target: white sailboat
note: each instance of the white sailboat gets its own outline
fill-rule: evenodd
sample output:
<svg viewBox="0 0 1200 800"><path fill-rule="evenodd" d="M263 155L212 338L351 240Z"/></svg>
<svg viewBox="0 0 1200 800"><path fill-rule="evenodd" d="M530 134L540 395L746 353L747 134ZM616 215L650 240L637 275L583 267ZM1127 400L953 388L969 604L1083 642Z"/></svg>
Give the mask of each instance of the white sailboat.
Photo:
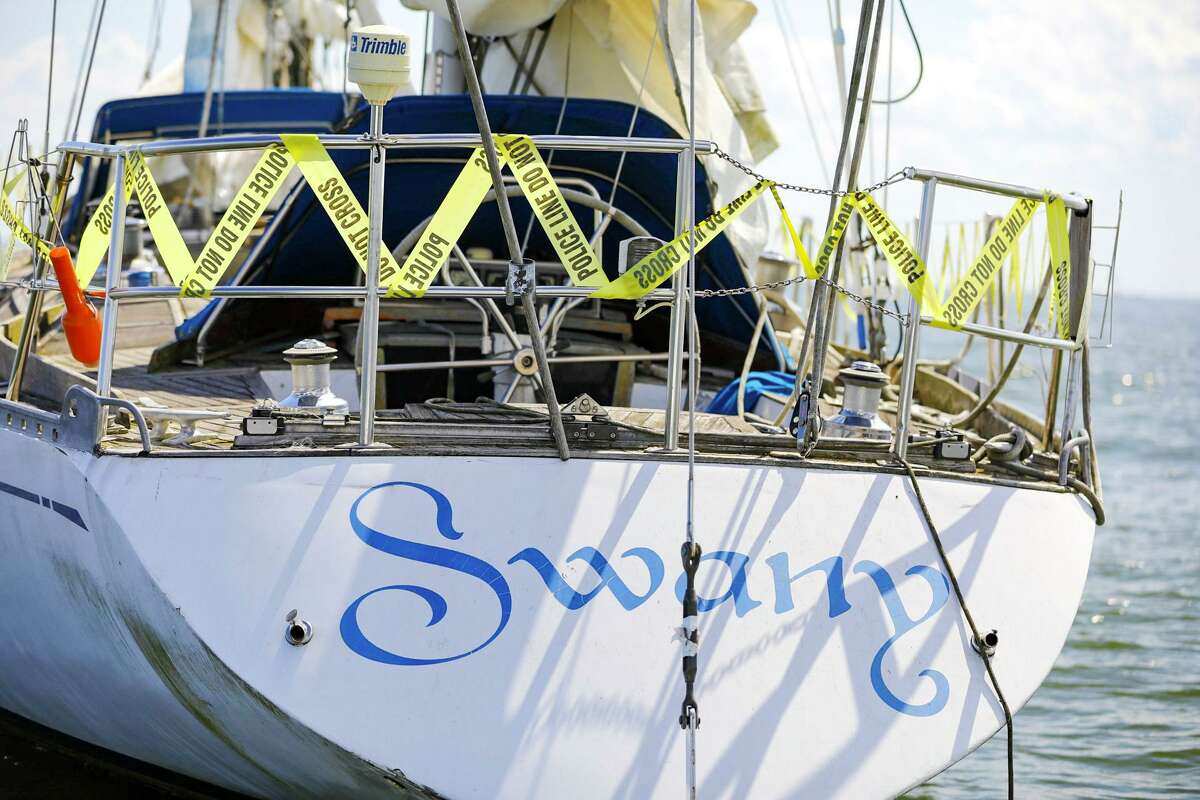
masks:
<svg viewBox="0 0 1200 800"><path fill-rule="evenodd" d="M879 370L861 353L817 339L790 353L773 330L790 311L784 298L739 304L753 278L754 223L645 298L671 307L643 324L628 302L590 300L542 237L536 277L498 256L532 217L521 199L496 228L494 189L448 264L421 299L393 300L379 281L381 257L404 263L470 152L493 143L486 125L554 124L558 103L479 95L466 30L487 25L486 4L467 5L465 30L438 16L433 41L456 41L475 116L465 98L372 98L370 118L313 133L364 198L371 224L364 279L305 181L296 178L202 311L154 355L129 320L194 309L166 279L143 281L124 260L135 212L119 178L132 162L261 151L282 141L261 119L213 136L124 136L121 129L164 130L137 106L108 107L105 137L61 144L60 175L88 161L67 240L74 247L109 184L115 186L98 367L89 373L52 334L33 352L38 325L3 350L12 371L0 425L0 707L87 743L254 797L673 797L682 789L701 797L892 797L940 772L1001 730L1044 681L1064 643L1080 600L1101 505L1085 397L1091 203L1071 194L1059 198L1070 219L1072 281L1060 300L1063 332L1045 336L966 322L965 334L1053 350L1062 366L1062 427L1004 404L954 365L920 362L919 324L902 325L903 358ZM552 131L528 130L576 215L587 222L610 281L639 264L629 237L671 239L733 195L705 197L693 152L708 166L717 147L642 109L644 130L603 118L611 106L572 100L578 110ZM699 370L690 391L683 378L690 355L740 365L748 344L816 376L811 411L788 423L699 412L696 397L725 373ZM944 184L1038 202L1041 190L910 168L925 190L916 250L927 260L936 188ZM664 2L662 14L620 19L667 33L678 78L685 72L688 3ZM553 16L561 2L506 33L530 32L510 74L537 79L537 37L572 36ZM664 163L675 217L664 220L654 201L615 163L624 152L642 173ZM823 278L807 328L819 333L833 307L836 268ZM867 24L849 91L871 98ZM687 307L707 290L728 314L705 311L689 332ZM58 294L43 270L19 282L33 296ZM863 16L878 36L881 7L867 1ZM138 264L167 258L138 239ZM523 190L489 171L504 199ZM423 126L478 118L478 130ZM857 168L844 146L841 189ZM915 293L908 320L923 319ZM265 116L266 98L245 103Z"/></svg>

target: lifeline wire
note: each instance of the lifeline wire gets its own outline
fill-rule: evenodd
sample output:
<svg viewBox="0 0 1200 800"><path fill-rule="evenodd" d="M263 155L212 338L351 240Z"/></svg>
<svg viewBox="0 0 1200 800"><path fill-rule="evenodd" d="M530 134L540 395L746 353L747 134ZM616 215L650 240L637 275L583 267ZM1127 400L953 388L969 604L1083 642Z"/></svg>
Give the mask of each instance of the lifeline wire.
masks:
<svg viewBox="0 0 1200 800"><path fill-rule="evenodd" d="M910 480L914 494L932 540L936 548L953 588L960 607L972 633L974 648L982 659L991 682L1003 711L1007 730L1007 795L1010 800L1014 800L1015 783L1014 778L1013 718L1009 707L993 669L984 641L969 610L954 570L950 562L919 485L915 472L908 461L897 456L897 460L906 472Z"/></svg>

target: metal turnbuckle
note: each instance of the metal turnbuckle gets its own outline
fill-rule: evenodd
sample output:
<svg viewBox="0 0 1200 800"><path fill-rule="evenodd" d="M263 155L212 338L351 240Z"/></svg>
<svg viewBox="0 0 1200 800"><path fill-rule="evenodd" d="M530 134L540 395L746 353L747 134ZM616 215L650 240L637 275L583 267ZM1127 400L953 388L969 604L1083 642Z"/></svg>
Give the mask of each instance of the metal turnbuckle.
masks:
<svg viewBox="0 0 1200 800"><path fill-rule="evenodd" d="M697 598L695 587L695 575L701 559L702 550L699 544L692 540L681 545L681 555L686 582L683 600L683 624L681 629L684 651L682 659L682 668L685 684L685 694L682 704L679 722L682 729L698 729L700 724L698 705L694 693L694 687L698 666L698 643L699 645Z"/></svg>

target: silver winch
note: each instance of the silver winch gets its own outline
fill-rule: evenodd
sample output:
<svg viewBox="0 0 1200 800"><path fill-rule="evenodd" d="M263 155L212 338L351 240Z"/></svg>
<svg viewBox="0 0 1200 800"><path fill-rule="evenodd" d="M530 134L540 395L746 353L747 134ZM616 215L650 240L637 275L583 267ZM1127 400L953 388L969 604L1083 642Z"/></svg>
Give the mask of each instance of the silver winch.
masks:
<svg viewBox="0 0 1200 800"><path fill-rule="evenodd" d="M292 377L292 392L279 404L281 408L312 409L324 413L348 413L348 403L335 395L331 389L331 364L337 357L337 350L316 339L303 339L283 352L284 360L291 365Z"/></svg>
<svg viewBox="0 0 1200 800"><path fill-rule="evenodd" d="M854 361L852 365L839 371L839 376L844 387L842 408L837 414L825 421L822 433L830 437L890 440L892 435L890 427L877 415L882 389L889 381L878 365L867 361Z"/></svg>

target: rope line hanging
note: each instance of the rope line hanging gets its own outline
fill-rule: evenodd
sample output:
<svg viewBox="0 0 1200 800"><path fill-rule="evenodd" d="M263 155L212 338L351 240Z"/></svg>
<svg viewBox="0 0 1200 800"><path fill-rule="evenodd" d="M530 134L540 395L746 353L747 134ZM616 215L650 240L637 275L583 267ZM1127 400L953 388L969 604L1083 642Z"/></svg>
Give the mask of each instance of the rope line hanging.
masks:
<svg viewBox="0 0 1200 800"><path fill-rule="evenodd" d="M1010 800L1014 800L1015 781L1014 776L1014 739L1012 714L992 665L991 658L998 643L996 630L981 634L967 605L955 572L949 560L940 536L927 505L914 470L907 460L897 457L898 461L909 477L918 506L923 516L927 528L953 589L972 636L972 646L982 660L1003 712L1007 731L1007 795Z"/></svg>

